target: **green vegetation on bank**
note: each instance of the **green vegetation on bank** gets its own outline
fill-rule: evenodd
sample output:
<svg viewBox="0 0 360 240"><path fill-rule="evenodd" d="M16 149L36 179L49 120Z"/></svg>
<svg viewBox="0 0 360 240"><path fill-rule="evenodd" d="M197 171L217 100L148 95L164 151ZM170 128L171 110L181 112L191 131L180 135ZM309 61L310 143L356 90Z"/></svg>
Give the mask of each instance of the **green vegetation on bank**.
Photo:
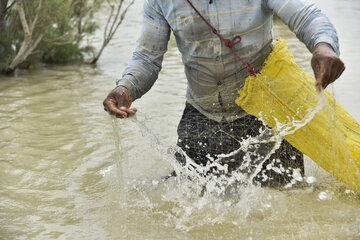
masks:
<svg viewBox="0 0 360 240"><path fill-rule="evenodd" d="M128 8L132 5L133 0L124 7L125 0L19 0L0 0L0 72L4 73L13 72L16 68L21 67L26 68L39 62L50 63L66 63L83 60L86 53L92 53L93 58L90 62L95 63L99 58L103 50L111 39L124 18ZM84 39L94 33L99 27L93 16L104 7L104 3L107 3L111 10L108 17L107 32L111 33L110 38L104 34L103 45L99 51L90 46L86 46Z"/></svg>

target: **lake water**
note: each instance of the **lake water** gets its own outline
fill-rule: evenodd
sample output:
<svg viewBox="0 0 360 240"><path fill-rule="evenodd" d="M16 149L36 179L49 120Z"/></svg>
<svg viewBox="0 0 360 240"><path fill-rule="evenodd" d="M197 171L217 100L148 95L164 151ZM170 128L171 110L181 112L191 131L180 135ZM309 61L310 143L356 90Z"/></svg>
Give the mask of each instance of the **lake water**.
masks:
<svg viewBox="0 0 360 240"><path fill-rule="evenodd" d="M29 71L20 71L16 77L0 76L0 239L217 239L360 239L360 197L323 171L310 160L306 160L307 187L282 191L255 187L240 188L238 192L223 196L194 194L195 183L180 181L174 178L164 183L158 180L172 170L172 156L167 150L175 145L177 139L176 128L184 108L186 83L180 55L172 38L159 79L149 93L132 105L138 108L137 117L121 120L113 119L103 111L102 102L127 64L135 44L141 22L141 1L136 1L116 36L106 50L96 67L85 65L45 66ZM337 28L340 40L342 58L347 68L341 78L329 89L356 120L360 122L360 90L358 64L360 60L360 49L357 42L360 37L360 0L316 0ZM311 73L310 62L311 55L306 49L283 24L276 22L275 35L286 38L297 62Z"/></svg>

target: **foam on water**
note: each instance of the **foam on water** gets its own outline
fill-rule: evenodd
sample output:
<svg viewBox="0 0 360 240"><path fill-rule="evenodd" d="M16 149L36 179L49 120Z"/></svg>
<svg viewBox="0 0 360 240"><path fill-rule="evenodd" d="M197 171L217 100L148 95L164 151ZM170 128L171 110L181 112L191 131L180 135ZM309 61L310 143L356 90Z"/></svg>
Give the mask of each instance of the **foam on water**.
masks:
<svg viewBox="0 0 360 240"><path fill-rule="evenodd" d="M260 171L262 165L280 145L283 137L306 125L326 104L326 97L319 94L319 103L315 109L310 110L303 120L291 120L285 124L277 122L276 128L271 129L264 126L256 137L249 137L240 141L240 148L228 154L220 154L217 160L212 159L206 166L200 166L186 156L186 163L183 167L176 160L174 156L177 151L187 155L177 146L165 146L159 139L146 125L144 121L139 120L136 116L128 121L140 130L142 136L150 140L151 146L159 152L163 160L169 163L176 171L177 177L171 178L165 181L161 180L161 175L154 179L143 180L135 178L131 181L125 181L124 191L127 211L131 209L142 209L153 217L162 219L162 224L187 232L210 225L214 226L230 221L235 227L246 223L251 218L263 218L273 211L274 197L271 190L253 185L252 180ZM256 157L245 154L244 164L240 168L229 175L227 165L220 164L221 160L233 156L239 151L249 152L248 148L261 148L266 146L266 153ZM314 177L308 176L304 180L299 171L293 171L293 181L285 187L291 189L292 185L298 182L306 182L309 186L317 181ZM215 167L225 174L205 174ZM329 197L321 191L318 196L321 201ZM273 168L270 164L266 167ZM107 168L102 171L107 173ZM116 129L118 135L120 131Z"/></svg>

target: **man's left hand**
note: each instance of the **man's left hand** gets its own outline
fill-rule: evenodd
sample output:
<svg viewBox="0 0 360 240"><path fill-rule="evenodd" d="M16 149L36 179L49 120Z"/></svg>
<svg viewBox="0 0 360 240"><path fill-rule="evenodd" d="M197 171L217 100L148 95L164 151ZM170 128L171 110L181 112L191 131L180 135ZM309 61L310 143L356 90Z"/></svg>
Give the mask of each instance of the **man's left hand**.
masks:
<svg viewBox="0 0 360 240"><path fill-rule="evenodd" d="M313 52L313 56L311 62L312 67L315 75L316 81L315 85L319 91L326 88L329 84L333 82L340 77L345 69L344 63L341 60L336 54L333 49L329 44L325 43L318 43L315 48Z"/></svg>

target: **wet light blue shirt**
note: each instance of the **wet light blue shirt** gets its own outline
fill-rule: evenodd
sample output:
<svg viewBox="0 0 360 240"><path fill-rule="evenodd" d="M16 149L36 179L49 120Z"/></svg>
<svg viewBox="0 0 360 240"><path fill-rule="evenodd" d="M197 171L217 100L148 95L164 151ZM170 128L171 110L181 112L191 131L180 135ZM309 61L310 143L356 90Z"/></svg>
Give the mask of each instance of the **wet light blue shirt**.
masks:
<svg viewBox="0 0 360 240"><path fill-rule="evenodd" d="M235 56L218 38L200 18L185 0L145 0L144 5L142 31L132 58L121 79L116 84L128 88L133 100L139 98L149 90L157 79L167 47L171 31L174 35L185 67L185 73L188 81L187 94L187 101L203 114L213 120L220 121L224 118L229 121L242 117L246 113L233 102L238 97L237 90L242 87L248 74L247 70ZM278 15L307 47L311 53L318 42L325 42L330 44L338 55L339 47L336 31L326 16L308 0L213 0L211 4L208 0L192 0L193 4L214 28L226 39L230 39L239 34L243 40L233 48L243 59L259 69L271 50L273 38L272 30L274 14Z"/></svg>

